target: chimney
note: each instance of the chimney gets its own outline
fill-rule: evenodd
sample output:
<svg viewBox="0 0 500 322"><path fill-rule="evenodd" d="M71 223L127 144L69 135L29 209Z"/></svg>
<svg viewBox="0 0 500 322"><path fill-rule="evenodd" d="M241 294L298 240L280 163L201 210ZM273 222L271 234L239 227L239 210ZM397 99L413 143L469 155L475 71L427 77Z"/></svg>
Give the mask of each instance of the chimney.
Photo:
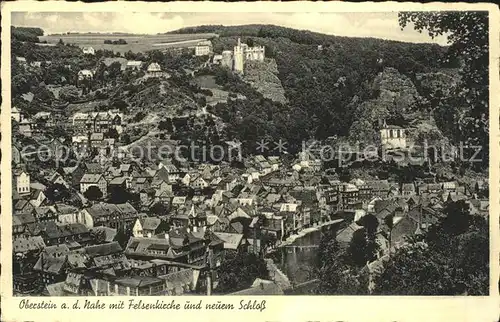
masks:
<svg viewBox="0 0 500 322"><path fill-rule="evenodd" d="M169 240L169 234L166 232L164 235L165 239L168 240Z"/></svg>
<svg viewBox="0 0 500 322"><path fill-rule="evenodd" d="M262 282L260 282L260 287L263 291L264 287L264 283Z"/></svg>
<svg viewBox="0 0 500 322"><path fill-rule="evenodd" d="M238 47L241 46L241 40L242 39L238 38Z"/></svg>

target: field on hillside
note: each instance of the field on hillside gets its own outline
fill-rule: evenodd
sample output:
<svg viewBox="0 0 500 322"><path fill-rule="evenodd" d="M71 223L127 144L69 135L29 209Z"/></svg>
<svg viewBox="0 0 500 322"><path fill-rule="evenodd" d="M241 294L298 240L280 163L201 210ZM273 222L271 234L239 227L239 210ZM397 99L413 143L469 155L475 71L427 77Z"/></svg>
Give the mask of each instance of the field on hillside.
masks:
<svg viewBox="0 0 500 322"><path fill-rule="evenodd" d="M39 37L40 41L46 41L50 44L56 44L61 38L64 43L74 44L80 47L92 46L95 50L102 49L111 50L122 53L127 51L138 52L143 52L155 49L162 49L176 47L180 48L194 46L197 42L217 36L214 34L179 34L157 35L134 35L112 34L70 34L68 35L52 35ZM124 39L128 44L121 45L104 44L104 40L113 40Z"/></svg>

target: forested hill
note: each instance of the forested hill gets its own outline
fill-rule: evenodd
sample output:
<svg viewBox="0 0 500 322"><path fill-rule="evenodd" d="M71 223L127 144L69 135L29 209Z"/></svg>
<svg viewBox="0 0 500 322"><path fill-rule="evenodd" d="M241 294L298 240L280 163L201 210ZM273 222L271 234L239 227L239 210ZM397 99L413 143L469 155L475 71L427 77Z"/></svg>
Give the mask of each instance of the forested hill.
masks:
<svg viewBox="0 0 500 322"><path fill-rule="evenodd" d="M415 83L417 74L437 72L443 68L456 67L457 63L446 60L446 48L433 44L416 44L369 38L357 38L341 37L269 25L247 25L243 26L204 26L185 28L173 33L192 33L209 32L220 35L213 39L214 51L219 53L225 49L230 49L236 44L238 37L249 44L264 45L266 49L266 56L276 60L280 78L288 103L286 117L276 116L287 124L285 133L279 133L289 140L296 141L309 137L324 139L333 135L348 136L361 104L365 101L372 100L378 97L379 91L373 86L374 80L383 70L390 68ZM378 120L371 119L366 121L372 123ZM322 51L317 47L322 45Z"/></svg>

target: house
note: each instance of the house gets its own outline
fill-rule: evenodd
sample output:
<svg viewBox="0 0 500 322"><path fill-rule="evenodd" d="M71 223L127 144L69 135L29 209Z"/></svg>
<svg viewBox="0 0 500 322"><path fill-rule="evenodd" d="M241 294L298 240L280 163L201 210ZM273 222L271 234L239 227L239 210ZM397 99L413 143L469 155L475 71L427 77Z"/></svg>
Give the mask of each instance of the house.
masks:
<svg viewBox="0 0 500 322"><path fill-rule="evenodd" d="M21 113L19 109L15 106L14 105L11 109L11 116L12 120L14 120L19 123L21 120Z"/></svg>
<svg viewBox="0 0 500 322"><path fill-rule="evenodd" d="M28 228L28 227L33 225L36 221L35 218L31 212L27 212L25 213L17 213L12 216L12 234L14 239L15 239L21 236L29 237L30 235Z"/></svg>
<svg viewBox="0 0 500 322"><path fill-rule="evenodd" d="M130 188L135 191L141 191L146 190L150 187L151 183L151 178L149 175L145 174L138 174L132 178Z"/></svg>
<svg viewBox="0 0 500 322"><path fill-rule="evenodd" d="M215 232L215 235L219 238L224 242L224 249L228 250L241 251L245 250L247 246L243 234L231 233L219 232Z"/></svg>
<svg viewBox="0 0 500 322"><path fill-rule="evenodd" d="M146 75L150 77L159 77L163 75L161 68L159 64L155 62L153 62L147 67L147 71Z"/></svg>
<svg viewBox="0 0 500 322"><path fill-rule="evenodd" d="M39 277L37 273L32 270L38 259L38 255L45 247L43 240L40 236L31 236L25 237L15 238L12 243L13 266L12 270L13 278L13 290L27 294L36 290L39 282Z"/></svg>
<svg viewBox="0 0 500 322"><path fill-rule="evenodd" d="M71 248L80 248L82 244L87 244L91 239L89 229L80 223L63 224L61 225L56 224L55 220L47 220L36 223L33 227L29 227L33 235L40 235L43 239L46 245L54 245L65 244ZM54 218L57 218L57 214L55 214Z"/></svg>
<svg viewBox="0 0 500 322"><path fill-rule="evenodd" d="M229 224L229 220L228 219L223 217L221 219L219 216L213 215L208 215L207 218L207 228L210 228L211 231L216 232L224 232L227 228Z"/></svg>
<svg viewBox="0 0 500 322"><path fill-rule="evenodd" d="M92 186L98 187L104 196L108 195L107 194L107 182L103 175L101 174L95 174L87 173L81 178L80 183L80 191L82 194L84 193Z"/></svg>
<svg viewBox="0 0 500 322"><path fill-rule="evenodd" d="M87 260L86 263L86 268L98 271L99 270L111 270L118 273L129 271L131 267L129 261L125 256L122 248L117 241L96 245L88 246L79 251Z"/></svg>
<svg viewBox="0 0 500 322"><path fill-rule="evenodd" d="M133 206L128 203L120 204L111 204L100 202L84 209L80 211L77 218L79 222L90 228L98 226L104 226L117 229L122 228L131 229L134 225L139 215L138 211Z"/></svg>
<svg viewBox="0 0 500 322"><path fill-rule="evenodd" d="M141 61L127 61L125 69L128 70L133 70L137 71L140 70L143 64L143 62Z"/></svg>
<svg viewBox="0 0 500 322"><path fill-rule="evenodd" d="M373 197L387 198L390 188L389 182L386 180L374 180L372 181L367 181L368 186L371 187Z"/></svg>
<svg viewBox="0 0 500 322"><path fill-rule="evenodd" d="M211 258L215 263L214 267L219 265L224 251L223 242L214 234L206 230L191 231L187 229L174 229L168 232L152 238L131 237L126 248L125 253L129 258L136 259L160 259L183 263L199 265L206 265L207 253L211 254Z"/></svg>
<svg viewBox="0 0 500 322"><path fill-rule="evenodd" d="M406 197L408 197L416 195L416 189L414 184L412 183L403 183L401 189L401 194Z"/></svg>
<svg viewBox="0 0 500 322"><path fill-rule="evenodd" d="M194 189L203 189L207 187L208 187L209 184L200 176L194 175L196 176L193 176L189 183L189 186Z"/></svg>
<svg viewBox="0 0 500 322"><path fill-rule="evenodd" d="M34 189L31 194L30 197L30 202L35 208L39 208L46 199L46 196L43 191L38 189Z"/></svg>
<svg viewBox="0 0 500 322"><path fill-rule="evenodd" d="M148 270L154 270L151 276L142 274L129 276L124 276L117 278L105 278L107 279L96 278L90 279L90 295L105 296L168 296L181 295L195 291L199 287L198 283L200 271L189 267L175 266L170 262L159 260L152 260L147 262ZM163 273L172 269L177 269L166 274ZM149 268L152 264L155 267Z"/></svg>
<svg viewBox="0 0 500 322"><path fill-rule="evenodd" d="M33 123L30 119L26 118L25 118L20 121L18 128L19 133L27 137L32 137L33 133Z"/></svg>
<svg viewBox="0 0 500 322"><path fill-rule="evenodd" d="M27 65L27 61L25 57L16 56L16 58L15 56L17 62L22 65L24 66Z"/></svg>
<svg viewBox="0 0 500 322"><path fill-rule="evenodd" d="M443 185L440 183L429 183L431 184L427 184L427 191L425 191L431 194L434 194L442 192L443 188Z"/></svg>
<svg viewBox="0 0 500 322"><path fill-rule="evenodd" d="M19 199L21 200L17 200L14 205L14 213L16 214L27 213L31 213L34 209L34 207L32 203L25 199Z"/></svg>
<svg viewBox="0 0 500 322"><path fill-rule="evenodd" d="M70 252L70 249L64 244L60 245L55 245L46 247L41 253L37 262L34 267L34 270L40 272L40 278L41 282L45 285L61 282L66 280L66 270L68 267L67 260L67 256Z"/></svg>
<svg viewBox="0 0 500 322"><path fill-rule="evenodd" d="M213 58L212 63L216 65L220 65L223 59L223 56L219 54L215 54Z"/></svg>
<svg viewBox="0 0 500 322"><path fill-rule="evenodd" d="M202 41L196 44L195 49L195 56L201 56L210 55L212 52L212 45L211 41L207 41L209 40L205 41Z"/></svg>
<svg viewBox="0 0 500 322"><path fill-rule="evenodd" d="M94 75L94 72L90 70L86 69L82 70L81 69L78 73L78 80L81 81L86 79L89 80L93 79Z"/></svg>
<svg viewBox="0 0 500 322"><path fill-rule="evenodd" d="M338 232L336 236L336 240L338 241L341 246L347 247L351 241L353 237L354 234L359 230L363 228L363 227L359 225L354 222L351 223L351 224Z"/></svg>
<svg viewBox="0 0 500 322"><path fill-rule="evenodd" d="M472 215L478 215L486 217L489 215L489 200L487 199L472 199L468 201L471 216Z"/></svg>
<svg viewBox="0 0 500 322"><path fill-rule="evenodd" d="M442 185L442 189L443 187L444 192L457 192L458 185L457 182L453 181L449 181L451 182L444 182Z"/></svg>
<svg viewBox="0 0 500 322"><path fill-rule="evenodd" d="M30 185L30 175L26 172L22 170L18 169L13 172L14 190L20 195L25 195L30 194L31 190Z"/></svg>
<svg viewBox="0 0 500 322"><path fill-rule="evenodd" d="M70 205L59 203L54 205L57 215L57 223L60 224L75 223L79 221L77 221L77 217L79 210L75 207Z"/></svg>
<svg viewBox="0 0 500 322"><path fill-rule="evenodd" d="M341 184L339 192L339 198L338 209L347 210L352 210L360 208L359 189L355 185L351 184Z"/></svg>
<svg viewBox="0 0 500 322"><path fill-rule="evenodd" d="M138 218L136 221L132 230L133 237L148 237L150 238L155 235L162 233L161 229L162 219L155 217L148 217L144 218Z"/></svg>
<svg viewBox="0 0 500 322"><path fill-rule="evenodd" d="M62 185L67 188L71 187L63 177L62 175L55 171L54 170L53 174L47 177L47 180L53 184L58 184Z"/></svg>
<svg viewBox="0 0 500 322"><path fill-rule="evenodd" d="M82 50L84 55L95 55L95 51L93 47L83 47Z"/></svg>
<svg viewBox="0 0 500 322"><path fill-rule="evenodd" d="M71 119L72 123L72 128L76 134L81 133L86 135L90 132L92 133L107 132L111 129L115 129L119 134L123 132L123 121L124 117L122 113L117 110L112 110L105 112L90 112L86 113L80 112L75 113Z"/></svg>

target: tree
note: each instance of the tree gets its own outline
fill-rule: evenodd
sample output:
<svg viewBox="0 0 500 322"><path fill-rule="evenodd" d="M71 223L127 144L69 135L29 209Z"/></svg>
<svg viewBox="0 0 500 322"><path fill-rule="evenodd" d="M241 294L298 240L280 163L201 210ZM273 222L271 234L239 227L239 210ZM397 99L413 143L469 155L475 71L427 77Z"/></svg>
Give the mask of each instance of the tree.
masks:
<svg viewBox="0 0 500 322"><path fill-rule="evenodd" d="M133 118L132 120L135 122L139 122L143 120L146 116L147 115L143 112L141 111L137 113L136 114Z"/></svg>
<svg viewBox="0 0 500 322"><path fill-rule="evenodd" d="M320 282L315 293L323 295L356 295L367 294L368 290L368 286L363 279L358 278L360 270L348 265L346 260L348 256L335 239L336 234L336 230L329 230L321 236L320 243L318 248L317 263L317 275Z"/></svg>
<svg viewBox="0 0 500 322"><path fill-rule="evenodd" d="M390 294L405 295L487 295L489 290L489 225L483 217L469 215L462 201L448 204L444 211L446 215L442 220L432 227L425 236L418 238L408 238L406 245L396 251L385 265L385 269L375 278L375 288L374 293L384 295Z"/></svg>
<svg viewBox="0 0 500 322"><path fill-rule="evenodd" d="M117 233L115 239L120 245L123 248L125 248L131 236L131 229L125 229L124 227L120 227L117 229Z"/></svg>
<svg viewBox="0 0 500 322"><path fill-rule="evenodd" d="M125 133L123 134L121 139L122 143L126 145L131 143L130 135L127 133Z"/></svg>
<svg viewBox="0 0 500 322"><path fill-rule="evenodd" d="M218 271L219 286L217 288L217 292L228 293L234 292L250 287L256 278L269 279L269 273L265 261L256 255L257 254L242 252L228 252Z"/></svg>
<svg viewBox="0 0 500 322"><path fill-rule="evenodd" d="M150 208L150 212L153 214L160 216L164 216L164 215L168 214L169 210L168 206L165 204L161 202L157 202Z"/></svg>
<svg viewBox="0 0 500 322"><path fill-rule="evenodd" d="M109 202L111 203L120 204L128 202L130 202L132 197L130 193L125 187L121 186L111 186L109 190Z"/></svg>
<svg viewBox="0 0 500 322"><path fill-rule="evenodd" d="M394 227L394 213L391 213L391 214L387 216L384 218L384 222L388 228L389 230L389 235L388 239L389 243L389 257L391 253L392 243L392 231Z"/></svg>
<svg viewBox="0 0 500 322"><path fill-rule="evenodd" d="M460 80L459 84L452 94L437 105L442 118L448 118L447 123L453 122L453 141L476 145L482 146L481 165L488 167L489 131L488 125L489 111L489 48L488 39L489 35L488 12L474 11L448 11L446 12L403 12L399 14L400 25L403 29L409 23L413 23L416 30L421 31L426 30L432 38L446 34L450 45L448 49L448 57L459 57L461 62L460 69Z"/></svg>
<svg viewBox="0 0 500 322"><path fill-rule="evenodd" d="M111 130L110 128L106 134L107 139L108 138L112 138L116 140L120 139L119 138L119 134L118 132L115 128L111 128Z"/></svg>
<svg viewBox="0 0 500 322"><path fill-rule="evenodd" d="M59 183L55 183L48 186L44 192L44 193L48 200L55 203L55 202L59 202L64 201L70 198L71 197L71 193L70 192L64 185Z"/></svg>
<svg viewBox="0 0 500 322"><path fill-rule="evenodd" d="M446 216L438 227L438 228L443 229L445 233L452 235L458 235L463 233L467 231L469 227L469 222L471 218L469 210L469 205L463 200L459 200L461 201L447 203L443 211Z"/></svg>
<svg viewBox="0 0 500 322"><path fill-rule="evenodd" d="M107 69L108 75L110 78L115 79L121 75L121 64L118 62L113 62Z"/></svg>
<svg viewBox="0 0 500 322"><path fill-rule="evenodd" d="M378 224L378 220L373 214L367 214L357 222L364 227L354 232L352 239L346 252L348 263L360 268L364 266L375 259L379 246L376 241L376 235Z"/></svg>
<svg viewBox="0 0 500 322"><path fill-rule="evenodd" d="M127 102L126 102L122 99L116 99L111 103L111 107L115 109L119 109L122 112L126 112L126 111L129 106Z"/></svg>
<svg viewBox="0 0 500 322"><path fill-rule="evenodd" d="M90 186L83 194L85 198L89 199L87 200L95 201L101 199L103 196L103 192L96 186Z"/></svg>

